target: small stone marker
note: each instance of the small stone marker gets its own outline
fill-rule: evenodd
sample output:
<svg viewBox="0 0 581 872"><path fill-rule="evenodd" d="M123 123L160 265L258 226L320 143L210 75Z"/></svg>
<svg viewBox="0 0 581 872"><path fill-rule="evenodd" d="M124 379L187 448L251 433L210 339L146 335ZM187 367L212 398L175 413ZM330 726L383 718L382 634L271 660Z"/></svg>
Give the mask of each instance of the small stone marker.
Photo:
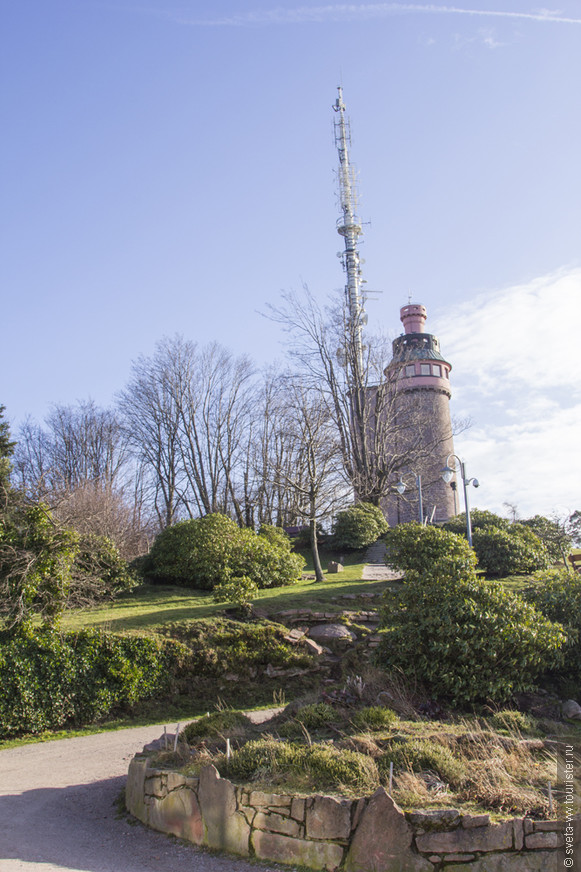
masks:
<svg viewBox="0 0 581 872"><path fill-rule="evenodd" d="M327 572L332 574L344 571L344 567L341 563L334 561L330 561L327 568Z"/></svg>

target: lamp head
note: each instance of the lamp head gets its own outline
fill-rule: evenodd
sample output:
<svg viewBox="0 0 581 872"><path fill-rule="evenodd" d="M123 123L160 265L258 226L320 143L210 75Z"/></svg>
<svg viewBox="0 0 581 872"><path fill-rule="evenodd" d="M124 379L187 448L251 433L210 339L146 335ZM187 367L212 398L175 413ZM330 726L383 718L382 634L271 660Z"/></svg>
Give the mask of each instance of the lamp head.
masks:
<svg viewBox="0 0 581 872"><path fill-rule="evenodd" d="M456 471L447 465L441 472L441 476L445 483L450 483Z"/></svg>
<svg viewBox="0 0 581 872"><path fill-rule="evenodd" d="M473 486L477 489L480 485L478 479L474 478L472 481Z"/></svg>
<svg viewBox="0 0 581 872"><path fill-rule="evenodd" d="M395 487L396 487L397 492L401 495L405 492L406 488L406 484L403 481L401 477L400 478Z"/></svg>

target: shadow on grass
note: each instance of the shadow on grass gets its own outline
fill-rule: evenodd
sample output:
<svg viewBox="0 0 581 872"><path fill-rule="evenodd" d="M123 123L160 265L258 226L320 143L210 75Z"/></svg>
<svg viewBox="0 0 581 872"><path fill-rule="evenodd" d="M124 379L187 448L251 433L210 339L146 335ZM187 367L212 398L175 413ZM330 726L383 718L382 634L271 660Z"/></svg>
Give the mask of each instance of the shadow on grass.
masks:
<svg viewBox="0 0 581 872"><path fill-rule="evenodd" d="M63 629L72 630L88 627L99 627L113 631L153 629L166 623L206 618L223 614L225 605L213 603L211 593L187 588L147 586L125 596L109 606L69 613L63 619ZM330 577L322 582L305 580L289 587L262 589L254 603L256 607L271 614L292 609L304 609L332 611L340 611L353 605L339 598L345 595L358 595L368 593L380 593L389 585L385 582L346 579L342 580L340 575Z"/></svg>

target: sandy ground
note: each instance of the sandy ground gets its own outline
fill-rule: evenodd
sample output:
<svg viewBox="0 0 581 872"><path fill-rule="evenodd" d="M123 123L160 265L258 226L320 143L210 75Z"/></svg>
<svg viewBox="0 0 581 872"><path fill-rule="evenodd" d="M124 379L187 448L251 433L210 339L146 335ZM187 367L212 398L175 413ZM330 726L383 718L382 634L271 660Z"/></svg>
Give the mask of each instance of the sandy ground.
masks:
<svg viewBox="0 0 581 872"><path fill-rule="evenodd" d="M144 872L273 872L282 868L275 865L255 864L225 856L212 855L148 829L119 812L117 801L125 785L125 777L130 759L144 744L161 735L162 728L154 726L68 739L0 751L0 872ZM175 729L175 725L168 725L168 731Z"/></svg>

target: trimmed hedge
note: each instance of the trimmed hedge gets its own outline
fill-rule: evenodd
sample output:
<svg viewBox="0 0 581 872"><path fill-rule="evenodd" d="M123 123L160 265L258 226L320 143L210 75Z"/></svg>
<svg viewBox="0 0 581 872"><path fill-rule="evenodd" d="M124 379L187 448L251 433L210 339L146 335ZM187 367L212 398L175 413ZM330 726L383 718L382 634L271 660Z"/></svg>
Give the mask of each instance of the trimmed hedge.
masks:
<svg viewBox="0 0 581 872"><path fill-rule="evenodd" d="M44 628L36 632L5 633L0 635L0 739L24 733L38 733L46 730L93 723L102 719L118 709L129 708L140 700L150 698L168 689L172 674L184 651L178 643L139 636L119 636L96 630L85 630L74 633L60 633L53 629Z"/></svg>

